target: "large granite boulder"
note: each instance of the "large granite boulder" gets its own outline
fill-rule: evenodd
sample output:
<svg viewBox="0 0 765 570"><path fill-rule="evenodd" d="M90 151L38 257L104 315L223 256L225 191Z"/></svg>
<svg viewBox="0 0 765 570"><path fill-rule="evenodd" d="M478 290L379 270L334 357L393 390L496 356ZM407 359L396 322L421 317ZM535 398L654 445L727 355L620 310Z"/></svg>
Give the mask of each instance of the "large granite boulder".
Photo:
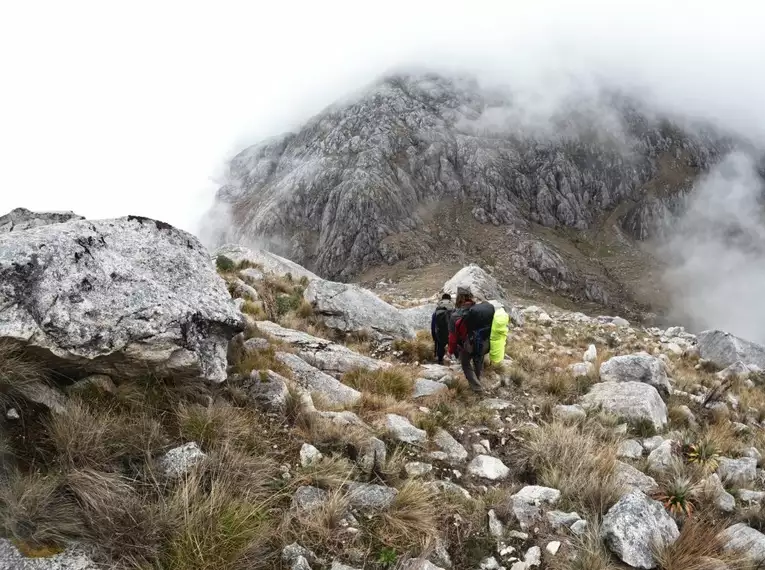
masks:
<svg viewBox="0 0 765 570"><path fill-rule="evenodd" d="M600 367L600 380L604 382L642 382L654 386L660 393L671 394L671 388L664 364L661 360L645 353L629 355L615 356L602 363Z"/></svg>
<svg viewBox="0 0 765 570"><path fill-rule="evenodd" d="M33 352L51 368L74 379L95 373L102 373L117 378L144 377L148 374L163 376L199 377L218 383L226 378L226 349L230 338L243 329L242 315L236 311L223 281L215 272L207 252L195 237L162 222L134 216L112 220L92 221L78 220L0 234L0 340L15 342Z"/></svg>
<svg viewBox="0 0 765 570"><path fill-rule="evenodd" d="M0 217L0 234L26 230L46 225L62 223L74 220L80 220L84 218L71 212L35 212L22 208L18 208Z"/></svg>
<svg viewBox="0 0 765 570"><path fill-rule="evenodd" d="M300 387L310 393L319 395L329 403L334 406L352 405L360 399L361 393L320 370L294 354L285 352L277 352L276 358L290 369L293 377Z"/></svg>
<svg viewBox="0 0 765 570"><path fill-rule="evenodd" d="M465 288L469 289L475 298L482 301L497 300L504 298L502 290L495 278L490 275L480 267L474 263L462 268L450 279L443 285L443 292L451 294L453 298L456 297L458 288Z"/></svg>
<svg viewBox="0 0 765 570"><path fill-rule="evenodd" d="M721 534L721 538L724 542L725 550L742 554L758 565L765 563L765 535L743 523L737 523L728 528Z"/></svg>
<svg viewBox="0 0 765 570"><path fill-rule="evenodd" d="M355 285L322 280L313 280L304 291L304 297L313 307L315 313L326 326L342 333L368 331L378 338L413 338L416 332L411 323L411 317L406 315L404 311L387 303L368 290Z"/></svg>
<svg viewBox="0 0 765 570"><path fill-rule="evenodd" d="M214 257L223 256L238 264L246 262L259 266L264 273L282 277L289 275L298 280L304 277L309 280L319 279L319 277L295 262L262 249L248 248L240 245L232 244L226 244L216 250Z"/></svg>
<svg viewBox="0 0 765 570"><path fill-rule="evenodd" d="M621 498L604 516L601 528L601 536L611 551L621 560L633 568L651 569L657 566L654 556L654 548L672 544L679 536L679 531L675 522L660 503L650 498L641 491L634 490Z"/></svg>
<svg viewBox="0 0 765 570"><path fill-rule="evenodd" d="M655 387L641 382L604 382L593 385L589 392L582 399L581 404L587 409L600 408L628 421L649 421L657 431L663 430L667 424L667 407Z"/></svg>
<svg viewBox="0 0 765 570"><path fill-rule="evenodd" d="M746 365L754 365L765 370L765 346L740 338L720 330L709 330L700 333L697 337L697 344L702 358L708 360L723 370L739 361Z"/></svg>
<svg viewBox="0 0 765 570"><path fill-rule="evenodd" d="M258 321L257 326L260 331L275 339L285 342L296 349L298 356L313 366L328 374L338 377L347 372L356 369L376 370L389 367L389 363L374 359L355 352L344 346L300 331L285 328L275 323L268 321Z"/></svg>

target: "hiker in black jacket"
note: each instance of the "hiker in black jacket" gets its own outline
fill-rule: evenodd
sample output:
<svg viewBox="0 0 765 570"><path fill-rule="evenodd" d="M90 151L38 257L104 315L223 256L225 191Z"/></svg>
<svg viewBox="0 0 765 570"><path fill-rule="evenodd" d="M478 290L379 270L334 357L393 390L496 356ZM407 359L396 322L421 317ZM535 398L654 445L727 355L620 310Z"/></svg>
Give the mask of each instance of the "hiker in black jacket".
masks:
<svg viewBox="0 0 765 570"><path fill-rule="evenodd" d="M467 290L460 288L458 292L456 308L453 314L453 324L450 328L449 341L449 353L459 356L462 367L471 389L475 393L483 393L483 388L480 381L483 366L483 360L489 349L490 332L495 309L491 303L483 302L476 304L471 293Z"/></svg>
<svg viewBox="0 0 765 570"><path fill-rule="evenodd" d="M431 332L434 343L434 349L437 360L439 364L443 364L443 362L448 343L449 328L449 319L454 307L451 300L451 296L447 293L444 293L435 310L432 316L431 323Z"/></svg>

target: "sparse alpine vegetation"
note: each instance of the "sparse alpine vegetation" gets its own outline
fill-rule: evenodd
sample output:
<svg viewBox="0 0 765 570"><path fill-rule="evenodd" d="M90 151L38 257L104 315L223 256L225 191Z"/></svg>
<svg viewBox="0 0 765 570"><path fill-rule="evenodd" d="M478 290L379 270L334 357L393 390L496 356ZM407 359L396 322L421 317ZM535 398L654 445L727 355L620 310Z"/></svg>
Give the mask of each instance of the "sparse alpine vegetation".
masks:
<svg viewBox="0 0 765 570"><path fill-rule="evenodd" d="M761 379L750 354L730 368L715 359L722 336L694 336L677 327L667 330L634 327L622 320L505 304L517 317L508 337L505 362L485 366L483 396L470 393L457 363L436 364L428 338L427 326L433 305L396 308L341 284L322 285L370 305L316 309L312 277L272 257L268 263L217 256L204 262L205 285L228 297L201 320L185 317L174 343L216 327L215 341L199 352L147 335L133 341L143 351L139 375L135 353L112 355L103 363L109 374L91 369L92 362L57 363L38 342L0 339L1 446L0 497L0 566L21 567L31 559L44 570L63 567L174 570L284 570L409 569L614 570L627 567L671 570L754 569L765 562L765 524L760 506L765 500L763 401ZM358 317L369 306L382 307L390 321L384 328ZM82 298L94 303L101 284Z"/></svg>

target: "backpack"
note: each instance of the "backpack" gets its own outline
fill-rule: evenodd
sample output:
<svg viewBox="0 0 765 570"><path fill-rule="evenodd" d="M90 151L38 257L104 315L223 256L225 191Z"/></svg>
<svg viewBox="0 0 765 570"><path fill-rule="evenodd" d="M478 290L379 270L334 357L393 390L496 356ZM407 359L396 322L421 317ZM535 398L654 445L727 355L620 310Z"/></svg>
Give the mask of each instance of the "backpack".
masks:
<svg viewBox="0 0 765 570"><path fill-rule="evenodd" d="M450 319L453 309L451 309L447 306L439 304L435 311L435 327L437 339L446 339L448 336L450 324Z"/></svg>
<svg viewBox="0 0 765 570"><path fill-rule="evenodd" d="M466 323L469 336L476 332L491 328L492 323L495 312L495 307L490 303L484 302L472 305L464 316Z"/></svg>

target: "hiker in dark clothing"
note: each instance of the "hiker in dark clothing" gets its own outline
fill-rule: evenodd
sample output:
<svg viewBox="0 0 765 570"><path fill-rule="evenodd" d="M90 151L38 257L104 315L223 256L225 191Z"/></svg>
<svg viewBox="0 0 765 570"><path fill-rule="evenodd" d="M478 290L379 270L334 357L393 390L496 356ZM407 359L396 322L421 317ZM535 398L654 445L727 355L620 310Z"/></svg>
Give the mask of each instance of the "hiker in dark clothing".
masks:
<svg viewBox="0 0 765 570"><path fill-rule="evenodd" d="M484 358L489 350L489 340L492 322L495 310L492 304L485 302L476 304L469 290L460 288L457 295L456 308L453 314L449 337L449 352L459 356L463 371L472 391L476 393L484 392L480 381Z"/></svg>
<svg viewBox="0 0 765 570"><path fill-rule="evenodd" d="M443 363L444 357L447 349L449 332L449 319L454 308L451 297L448 293L444 293L432 316L431 323L431 332L434 343L435 354L439 365Z"/></svg>

